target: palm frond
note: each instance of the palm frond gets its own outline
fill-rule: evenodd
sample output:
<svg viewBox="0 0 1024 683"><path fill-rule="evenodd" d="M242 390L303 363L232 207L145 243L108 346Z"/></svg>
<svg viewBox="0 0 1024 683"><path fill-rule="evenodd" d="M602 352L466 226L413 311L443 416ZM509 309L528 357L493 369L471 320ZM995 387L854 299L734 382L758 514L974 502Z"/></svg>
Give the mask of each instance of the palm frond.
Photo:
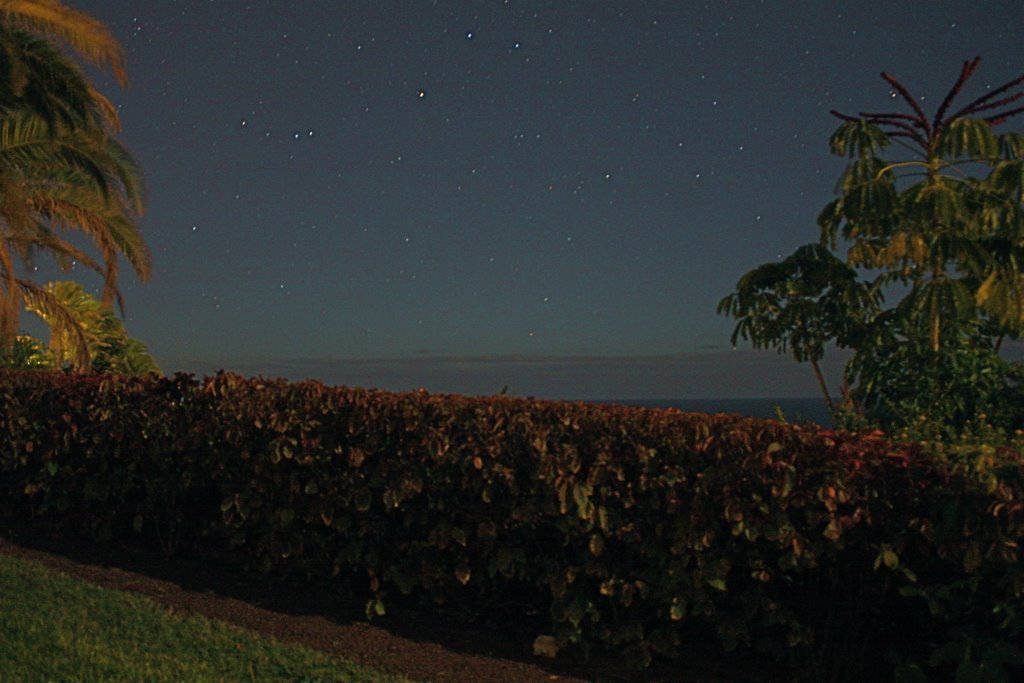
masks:
<svg viewBox="0 0 1024 683"><path fill-rule="evenodd" d="M92 87L81 68L58 49L43 38L21 30L11 30L0 22L0 44L4 45L6 58L0 65L7 73L0 72L0 87L0 102L9 108L28 110L43 118L51 129L59 125L71 127L95 127L116 129L119 123L117 115L107 100Z"/></svg>
<svg viewBox="0 0 1024 683"><path fill-rule="evenodd" d="M45 320L51 329L51 348L59 362L68 359L76 372L88 372L92 364L85 331L72 309L50 290L23 279L19 279L18 283L25 306Z"/></svg>
<svg viewBox="0 0 1024 683"><path fill-rule="evenodd" d="M69 329L53 292L16 278L17 267L26 265L36 253L49 254L64 268L75 262L99 273L104 279L103 300L123 302L117 285L122 255L141 279L149 279L152 259L136 223L144 208L144 189L141 170L126 149L112 137L119 124L113 104L93 87L74 55L93 65L110 69L122 86L127 85L122 48L102 23L58 0L0 0L0 298L0 344L13 344L21 300L52 317L61 329ZM93 244L84 249L58 233L68 231L79 233ZM86 349L71 336L56 334L56 345ZM87 368L80 351L75 351L74 365Z"/></svg>
<svg viewBox="0 0 1024 683"><path fill-rule="evenodd" d="M58 37L80 55L91 63L101 67L109 67L121 85L126 86L128 82L123 51L119 43L102 23L88 15L73 9L56 0L0 0L0 14L6 22L43 34Z"/></svg>

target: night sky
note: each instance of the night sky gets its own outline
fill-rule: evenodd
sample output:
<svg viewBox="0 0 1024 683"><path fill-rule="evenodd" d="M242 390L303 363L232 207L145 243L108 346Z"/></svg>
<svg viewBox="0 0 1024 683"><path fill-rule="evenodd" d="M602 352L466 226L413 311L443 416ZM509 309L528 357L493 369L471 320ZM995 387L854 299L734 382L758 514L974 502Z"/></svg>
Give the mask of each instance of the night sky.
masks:
<svg viewBox="0 0 1024 683"><path fill-rule="evenodd" d="M730 346L733 321L714 313L743 272L817 238L816 216L830 198L845 162L828 154L827 140L839 122L827 113L901 108L878 73L885 69L900 78L931 113L955 79L963 61L981 54L983 65L964 91L964 102L1024 72L1024 2L1002 2L642 2L374 0L68 1L106 23L126 48L131 88L125 92L99 77L100 88L120 105L124 141L139 161L147 177L148 208L141 225L155 258L152 282L123 277L128 334L146 342L165 372L218 370L400 390L489 394L502 390L548 398L734 397L815 395L811 370L784 356ZM96 292L101 282L79 274Z"/></svg>

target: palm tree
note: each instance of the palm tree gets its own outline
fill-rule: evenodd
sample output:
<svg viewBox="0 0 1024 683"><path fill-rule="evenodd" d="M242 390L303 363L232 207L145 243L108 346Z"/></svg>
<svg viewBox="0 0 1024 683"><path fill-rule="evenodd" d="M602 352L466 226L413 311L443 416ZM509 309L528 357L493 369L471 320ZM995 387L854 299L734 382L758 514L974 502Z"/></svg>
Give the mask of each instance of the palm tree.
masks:
<svg viewBox="0 0 1024 683"><path fill-rule="evenodd" d="M33 285L18 276L17 264L29 264L37 252L46 252L65 268L77 263L104 276L103 303L122 302L117 286L119 258L123 254L140 279L148 279L151 268L150 255L135 222L142 210L141 172L126 150L112 138L94 129L61 130L55 138L40 117L23 115L0 120L0 293L0 339L13 340L24 294ZM64 236L68 230L76 230L89 238L100 255L99 262Z"/></svg>
<svg viewBox="0 0 1024 683"><path fill-rule="evenodd" d="M20 308L46 297L40 288L19 275L19 266L27 266L38 252L50 255L65 269L77 263L100 274L104 277L103 302L124 304L117 287L120 255L125 257L140 279L148 279L151 266L149 253L135 223L143 210L141 171L126 150L112 137L118 123L114 107L92 87L77 64L47 40L58 40L90 63L110 68L121 84L126 84L123 55L118 43L101 23L54 0L0 0L0 349L10 349L16 335ZM95 258L64 236L68 230L84 233L99 255Z"/></svg>
<svg viewBox="0 0 1024 683"><path fill-rule="evenodd" d="M26 109L41 117L51 125L58 121L70 126L95 123L97 114L112 127L117 128L117 112L107 99L94 89L77 64L63 55L51 42L56 40L88 63L103 68L109 67L122 88L128 84L122 47L102 23L55 0L0 0L0 111Z"/></svg>
<svg viewBox="0 0 1024 683"><path fill-rule="evenodd" d="M89 354L88 338L82 325L80 317L47 288L23 280L18 282L24 306L38 315L49 325L51 332L51 343L56 338L58 344L63 344L61 357L55 357L51 350L47 355L55 366L60 366L66 361L71 369L77 372L88 372L91 367L91 358ZM16 335L15 342L5 349L0 349L0 358L6 358L15 366L21 366L18 362L18 354L19 339L24 339L25 335Z"/></svg>
<svg viewBox="0 0 1024 683"><path fill-rule="evenodd" d="M69 363L75 371L90 371L135 375L161 372L145 346L140 341L129 338L121 320L115 316L110 305L96 300L77 282L63 281L48 284L40 293L30 297L27 308L42 318L51 329L49 350L57 366Z"/></svg>

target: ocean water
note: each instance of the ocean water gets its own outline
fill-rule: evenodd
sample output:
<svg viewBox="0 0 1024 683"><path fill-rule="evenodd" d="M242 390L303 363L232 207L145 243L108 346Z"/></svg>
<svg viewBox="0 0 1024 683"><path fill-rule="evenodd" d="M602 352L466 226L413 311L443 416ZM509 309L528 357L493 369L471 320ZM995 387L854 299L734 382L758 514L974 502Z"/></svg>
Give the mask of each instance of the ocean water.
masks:
<svg viewBox="0 0 1024 683"><path fill-rule="evenodd" d="M833 424L823 398L811 398L765 398L743 399L652 399L609 401L601 401L601 403L611 403L658 408L676 408L685 412L720 413L732 413L752 417L777 419L779 409L787 421L795 423L809 422L830 428Z"/></svg>

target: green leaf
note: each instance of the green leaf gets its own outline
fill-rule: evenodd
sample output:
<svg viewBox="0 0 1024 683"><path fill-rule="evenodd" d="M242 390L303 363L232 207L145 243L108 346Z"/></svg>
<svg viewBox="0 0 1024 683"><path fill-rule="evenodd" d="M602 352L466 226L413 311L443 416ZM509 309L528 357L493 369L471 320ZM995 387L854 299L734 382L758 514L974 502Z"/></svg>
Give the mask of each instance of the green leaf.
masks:
<svg viewBox="0 0 1024 683"><path fill-rule="evenodd" d="M711 578L705 581L708 585L718 590L723 592L727 591L727 586L726 581L722 578Z"/></svg>
<svg viewBox="0 0 1024 683"><path fill-rule="evenodd" d="M368 619L371 620L376 617L383 617L386 613L386 609L383 601L377 598L375 598L368 601L365 609L365 613Z"/></svg>
<svg viewBox="0 0 1024 683"><path fill-rule="evenodd" d="M939 139L938 153L944 157L953 158L966 158L978 160L992 160L998 157L1000 151L999 142L992 129L992 125L984 120L968 118L959 118L950 123L943 131Z"/></svg>
<svg viewBox="0 0 1024 683"><path fill-rule="evenodd" d="M844 122L833 134L829 142L833 155L853 157L875 154L890 144L889 137L877 127L863 119Z"/></svg>
<svg viewBox="0 0 1024 683"><path fill-rule="evenodd" d="M594 505L590 498L592 491L592 487L588 484L583 484L575 483L572 488L572 495L577 508L577 516L581 519L589 521L593 519L594 513Z"/></svg>

